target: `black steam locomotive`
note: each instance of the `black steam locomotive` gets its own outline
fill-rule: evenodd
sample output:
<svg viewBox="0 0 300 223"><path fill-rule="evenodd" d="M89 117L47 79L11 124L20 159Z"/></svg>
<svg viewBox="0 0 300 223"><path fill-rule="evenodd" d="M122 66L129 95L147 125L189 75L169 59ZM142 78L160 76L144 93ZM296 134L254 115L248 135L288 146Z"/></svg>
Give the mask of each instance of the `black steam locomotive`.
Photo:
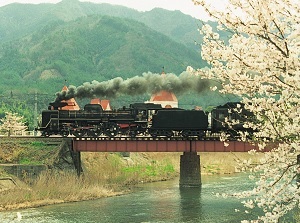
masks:
<svg viewBox="0 0 300 223"><path fill-rule="evenodd" d="M78 137L98 137L102 135L110 137L114 137L118 135L133 137L140 135L156 137L191 137L199 139L204 139L210 135L224 131L234 135L236 131L250 131L242 126L245 120L251 116L251 113L244 109L241 103L229 103L215 108L209 113L199 110L188 110L177 108L162 108L161 105L150 103L137 103L131 104L128 108L124 107L116 110L108 111L103 110L100 104L89 104L85 105L83 110L61 110L68 103L58 102L50 103L48 110L43 111L41 124L38 130L41 131L42 136L59 135L65 137L71 135ZM233 119L239 121L239 123L229 127L224 121ZM240 108L240 112L236 111Z"/></svg>

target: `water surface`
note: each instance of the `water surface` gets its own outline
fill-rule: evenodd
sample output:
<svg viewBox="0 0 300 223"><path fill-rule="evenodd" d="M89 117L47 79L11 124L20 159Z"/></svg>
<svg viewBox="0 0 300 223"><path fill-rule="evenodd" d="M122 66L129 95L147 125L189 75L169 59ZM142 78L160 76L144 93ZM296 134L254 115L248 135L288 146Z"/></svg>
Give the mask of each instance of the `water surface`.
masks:
<svg viewBox="0 0 300 223"><path fill-rule="evenodd" d="M21 222L40 223L44 222L51 223L92 223L96 222L103 223L133 222L142 223L192 223L196 222L207 223L232 223L239 222L243 219L255 219L258 213L246 214L240 201L234 198L222 198L214 196L215 193L231 193L251 188L254 183L248 180L247 175L230 175L228 176L202 176L202 188L186 188L180 189L179 184L177 179L171 181L151 183L138 186L132 193L120 196L107 198L103 198L96 200L54 205L37 208L8 212L4 212L0 213L0 222L18 222L16 218L18 211L22 216ZM238 213L235 209L241 209Z"/></svg>

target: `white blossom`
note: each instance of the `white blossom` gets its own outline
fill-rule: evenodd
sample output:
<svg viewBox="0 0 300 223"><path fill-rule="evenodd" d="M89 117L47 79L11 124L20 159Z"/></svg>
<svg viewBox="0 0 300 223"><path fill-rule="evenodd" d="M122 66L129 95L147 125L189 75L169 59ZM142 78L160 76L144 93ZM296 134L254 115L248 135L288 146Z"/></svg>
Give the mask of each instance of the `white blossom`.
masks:
<svg viewBox="0 0 300 223"><path fill-rule="evenodd" d="M22 116L18 116L17 114L9 112L6 112L4 118L0 119L0 132L1 132L8 135L6 136L10 136L13 134L20 134L23 130L27 129L27 126L24 124Z"/></svg>
<svg viewBox="0 0 300 223"><path fill-rule="evenodd" d="M244 127L256 129L252 137L243 133L240 140L250 140L258 145L259 151L267 151L261 160L259 165L250 168L250 162L239 161L239 169L244 170L253 170L252 177L257 179L256 186L251 190L235 194L236 197L246 198L243 203L249 210L257 206L265 213L254 220L241 222L278 222L278 219L299 205L299 197L300 191L295 181L299 167L296 156L300 154L300 40L300 5L298 0L229 0L224 10L219 11L211 6L207 0L193 0L194 4L202 6L218 23L218 30L228 30L231 34L228 42L222 41L217 33L208 25L204 25L200 31L204 35L201 50L201 55L210 65L210 70L192 70L196 74L200 74L204 77L222 82L222 88L217 87L221 93L228 93L240 96L245 107L255 115L256 120L244 123ZM232 126L237 120L228 120L228 126ZM221 141L227 142L226 134L222 134ZM250 154L257 155L253 150Z"/></svg>

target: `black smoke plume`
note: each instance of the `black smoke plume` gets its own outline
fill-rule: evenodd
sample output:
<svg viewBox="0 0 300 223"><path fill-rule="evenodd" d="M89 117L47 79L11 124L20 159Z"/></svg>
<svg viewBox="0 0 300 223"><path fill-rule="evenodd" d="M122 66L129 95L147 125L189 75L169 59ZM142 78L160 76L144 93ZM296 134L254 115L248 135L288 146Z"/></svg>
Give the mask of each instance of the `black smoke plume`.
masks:
<svg viewBox="0 0 300 223"><path fill-rule="evenodd" d="M56 93L56 101L67 100L74 97L81 98L93 98L98 97L103 98L114 98L120 95L138 95L146 93L152 94L164 90L172 92L177 95L189 92L201 93L209 88L209 81L201 78L200 76L191 75L190 73L184 72L177 76L174 74L168 74L162 75L149 72L144 74L141 76L137 76L124 80L120 77L115 78L107 81L99 82L97 81L87 82L77 87L70 85L68 91L63 91Z"/></svg>

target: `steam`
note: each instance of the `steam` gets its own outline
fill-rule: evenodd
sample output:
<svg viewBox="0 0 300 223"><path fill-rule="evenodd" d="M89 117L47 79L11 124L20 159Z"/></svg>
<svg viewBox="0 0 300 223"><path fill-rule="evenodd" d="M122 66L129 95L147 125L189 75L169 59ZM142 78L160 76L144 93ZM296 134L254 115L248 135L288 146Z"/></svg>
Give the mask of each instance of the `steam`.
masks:
<svg viewBox="0 0 300 223"><path fill-rule="evenodd" d="M107 81L99 82L97 81L87 82L77 87L70 85L68 91L63 91L56 93L56 101L67 100L74 97L81 98L93 98L97 97L102 98L114 98L120 95L130 95L132 96L147 93L151 94L156 93L162 90L170 91L177 95L189 92L201 93L209 88L209 81L201 78L200 76L191 75L190 73L184 72L177 76L174 74L168 74L162 75L149 72L144 74L141 76L137 76L124 80L120 77L115 78Z"/></svg>

